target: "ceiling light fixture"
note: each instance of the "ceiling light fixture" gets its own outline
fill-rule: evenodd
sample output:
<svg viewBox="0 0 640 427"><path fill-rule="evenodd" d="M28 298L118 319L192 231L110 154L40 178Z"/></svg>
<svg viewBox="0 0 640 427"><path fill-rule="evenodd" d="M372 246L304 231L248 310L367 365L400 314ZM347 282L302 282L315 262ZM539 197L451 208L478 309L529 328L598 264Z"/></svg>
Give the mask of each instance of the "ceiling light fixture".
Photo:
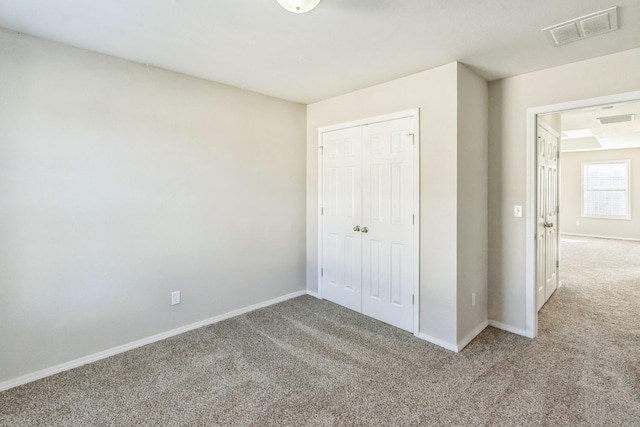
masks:
<svg viewBox="0 0 640 427"><path fill-rule="evenodd" d="M320 0L277 0L282 7L288 11L295 13L305 13L310 11L316 7L319 4Z"/></svg>

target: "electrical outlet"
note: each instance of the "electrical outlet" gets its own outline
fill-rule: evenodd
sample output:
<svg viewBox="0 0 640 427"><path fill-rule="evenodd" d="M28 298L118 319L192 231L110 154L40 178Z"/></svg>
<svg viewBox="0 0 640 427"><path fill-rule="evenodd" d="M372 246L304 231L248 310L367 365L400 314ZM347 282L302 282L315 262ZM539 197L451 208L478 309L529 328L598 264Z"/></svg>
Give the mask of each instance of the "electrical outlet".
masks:
<svg viewBox="0 0 640 427"><path fill-rule="evenodd" d="M173 291L171 295L171 304L173 305L180 304L181 300L181 295L180 291Z"/></svg>
<svg viewBox="0 0 640 427"><path fill-rule="evenodd" d="M522 217L522 206L520 205L514 205L514 217Z"/></svg>
<svg viewBox="0 0 640 427"><path fill-rule="evenodd" d="M472 307L475 306L476 302L476 296L475 292L472 292L471 297L471 303Z"/></svg>

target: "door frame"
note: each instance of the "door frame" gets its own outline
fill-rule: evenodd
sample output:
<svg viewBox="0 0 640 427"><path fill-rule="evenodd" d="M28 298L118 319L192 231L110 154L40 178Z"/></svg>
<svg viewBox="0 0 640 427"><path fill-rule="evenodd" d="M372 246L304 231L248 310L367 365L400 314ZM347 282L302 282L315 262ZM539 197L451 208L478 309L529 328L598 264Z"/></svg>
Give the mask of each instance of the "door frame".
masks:
<svg viewBox="0 0 640 427"><path fill-rule="evenodd" d="M420 256L420 142L419 108L414 108L393 113L325 126L318 128L318 212L318 270L317 274L318 292L318 298L323 299L322 290L323 240L322 217L323 201L322 197L323 193L322 185L323 181L323 158L322 154L323 146L323 133L353 127L357 127L404 118L413 118L414 129L412 131L414 143L413 148L413 167L414 189L413 196L415 221L413 233L414 244L413 253L413 293L414 297L413 312L413 332L414 336L419 336L419 314Z"/></svg>
<svg viewBox="0 0 640 427"><path fill-rule="evenodd" d="M602 105L640 100L640 91L622 93L566 102L530 108L526 112L527 117L526 182L526 218L525 253L526 257L525 268L525 335L530 338L538 337L538 317L536 295L536 243L535 239L536 227L536 194L537 190L536 167L536 138L538 115L553 113L559 113L570 110L594 107Z"/></svg>

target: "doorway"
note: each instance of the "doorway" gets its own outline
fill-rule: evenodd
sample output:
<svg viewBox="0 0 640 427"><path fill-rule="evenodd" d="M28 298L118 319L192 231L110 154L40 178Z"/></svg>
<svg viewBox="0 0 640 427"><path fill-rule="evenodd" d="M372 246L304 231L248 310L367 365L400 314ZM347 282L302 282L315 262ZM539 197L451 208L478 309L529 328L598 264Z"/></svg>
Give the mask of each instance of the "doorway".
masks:
<svg viewBox="0 0 640 427"><path fill-rule="evenodd" d="M527 175L527 227L526 306L526 335L532 338L538 335L538 311L543 304L540 304L541 294L541 285L545 266L541 265L549 251L541 250L543 243L548 249L548 242L537 239L540 226L540 220L541 196L539 161L538 157L540 148L538 143L539 129L539 123L543 122L542 117L561 114L572 114L581 109L601 110L616 104L632 102L640 100L640 92L614 95L529 109L527 113L527 141L528 146ZM559 209L554 226L558 227L556 234L560 234L560 226L568 215L564 210L562 203L558 203ZM557 250L557 262L561 265L561 252L560 237L550 251ZM558 184L554 194L545 195L541 197L561 197L561 185ZM564 133L565 145L575 145L574 142L566 144L571 138ZM581 200L580 210L584 208L584 201ZM562 164L562 155L559 155L559 163ZM601 117L612 116L605 113ZM558 134L564 130L560 128ZM545 300L549 296L545 293ZM563 165L558 165L561 170ZM592 143L594 141L582 141ZM560 273L560 285L562 278ZM581 189L583 195L585 190Z"/></svg>

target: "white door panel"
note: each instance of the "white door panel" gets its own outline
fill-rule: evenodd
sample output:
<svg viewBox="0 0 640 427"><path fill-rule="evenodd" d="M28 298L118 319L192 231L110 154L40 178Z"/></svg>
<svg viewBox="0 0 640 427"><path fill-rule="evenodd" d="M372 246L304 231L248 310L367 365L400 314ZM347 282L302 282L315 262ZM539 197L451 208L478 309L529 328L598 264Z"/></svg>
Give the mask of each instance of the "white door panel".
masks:
<svg viewBox="0 0 640 427"><path fill-rule="evenodd" d="M414 263L414 193L413 142L414 118L405 118L322 133L322 182L322 297L408 331L413 331L414 314L413 309Z"/></svg>
<svg viewBox="0 0 640 427"><path fill-rule="evenodd" d="M363 313L406 330L413 331L413 184L413 152L412 119L401 119L369 125L363 127L362 162L363 175L362 182L362 225L368 230L362 234L363 270Z"/></svg>
<svg viewBox="0 0 640 427"><path fill-rule="evenodd" d="M322 217L323 243L323 260L322 293L324 298L354 310L361 311L361 234L353 228L361 223L361 130L356 128L323 133L323 213Z"/></svg>
<svg viewBox="0 0 640 427"><path fill-rule="evenodd" d="M542 126L538 124L537 131L537 166L538 170L537 187L537 261L536 280L537 296L537 308L540 309L557 288L558 282L558 169L558 151L559 147L558 138Z"/></svg>

